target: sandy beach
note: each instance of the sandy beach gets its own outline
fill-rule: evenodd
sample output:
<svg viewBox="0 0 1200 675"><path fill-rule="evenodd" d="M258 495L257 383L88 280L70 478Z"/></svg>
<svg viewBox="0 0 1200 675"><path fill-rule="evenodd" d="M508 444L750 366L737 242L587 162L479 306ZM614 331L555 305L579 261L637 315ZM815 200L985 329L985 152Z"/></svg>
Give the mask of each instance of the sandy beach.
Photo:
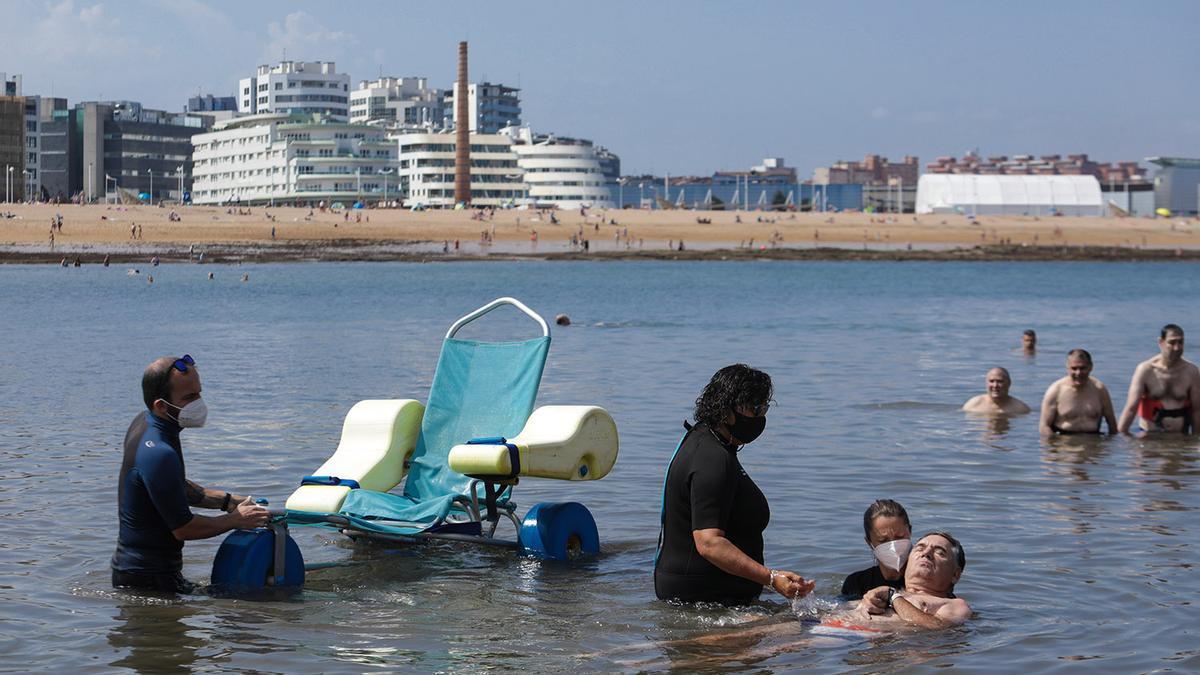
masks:
<svg viewBox="0 0 1200 675"><path fill-rule="evenodd" d="M493 217L478 220L471 211L352 210L347 213L293 208L237 208L190 206L173 209L179 220L171 221L172 208L143 206L0 204L0 262L58 262L63 258L133 260L156 254L165 259L194 259L203 251L209 260L352 260L502 257L666 257L761 256L795 258L1063 258L1200 258L1200 221L1182 218L1017 217L945 215L691 211L558 211L555 224L535 211L496 211ZM51 242L51 221L59 213L64 223ZM570 241L580 235L589 242L586 253Z"/></svg>

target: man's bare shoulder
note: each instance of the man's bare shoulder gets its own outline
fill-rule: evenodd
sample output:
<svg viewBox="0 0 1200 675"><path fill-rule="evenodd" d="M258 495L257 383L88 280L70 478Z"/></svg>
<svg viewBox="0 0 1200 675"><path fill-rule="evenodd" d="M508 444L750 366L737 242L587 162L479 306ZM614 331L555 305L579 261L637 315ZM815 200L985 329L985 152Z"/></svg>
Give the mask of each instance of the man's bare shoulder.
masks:
<svg viewBox="0 0 1200 675"><path fill-rule="evenodd" d="M1099 392L1106 392L1107 390L1106 386L1100 379L1093 377L1089 377L1089 385Z"/></svg>
<svg viewBox="0 0 1200 675"><path fill-rule="evenodd" d="M961 598L955 598L950 600L937 609L935 616L944 621L954 624L960 624L965 622L970 619L972 615L972 611L967 602Z"/></svg>
<svg viewBox="0 0 1200 675"><path fill-rule="evenodd" d="M987 410L988 397L987 394L980 394L969 399L961 408L963 411L974 412L982 412Z"/></svg>
<svg viewBox="0 0 1200 675"><path fill-rule="evenodd" d="M1031 413L1031 408L1025 402L1015 397L1009 397L1009 400L1005 407L1004 413L1012 415L1021 415Z"/></svg>

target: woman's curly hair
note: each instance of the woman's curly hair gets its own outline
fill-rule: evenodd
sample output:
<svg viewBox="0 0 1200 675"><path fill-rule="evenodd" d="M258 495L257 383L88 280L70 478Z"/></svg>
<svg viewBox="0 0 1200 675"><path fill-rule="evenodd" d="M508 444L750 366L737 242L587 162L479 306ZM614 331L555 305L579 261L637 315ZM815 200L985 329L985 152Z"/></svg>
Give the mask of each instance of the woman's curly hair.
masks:
<svg viewBox="0 0 1200 675"><path fill-rule="evenodd" d="M711 427L724 422L730 412L737 407L752 408L771 401L773 393L773 385L769 375L744 364L734 364L718 370L695 401L694 419L698 423L705 423Z"/></svg>

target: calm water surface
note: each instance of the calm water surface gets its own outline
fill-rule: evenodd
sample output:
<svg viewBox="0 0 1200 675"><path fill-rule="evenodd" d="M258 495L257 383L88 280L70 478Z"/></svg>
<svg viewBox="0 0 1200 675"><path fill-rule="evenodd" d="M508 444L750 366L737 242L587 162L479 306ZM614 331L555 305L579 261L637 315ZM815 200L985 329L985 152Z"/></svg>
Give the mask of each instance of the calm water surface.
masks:
<svg viewBox="0 0 1200 675"><path fill-rule="evenodd" d="M1004 364L1014 375L1013 393L1036 407L1047 384L1062 374L1068 348L1088 347L1119 406L1134 365L1154 353L1158 327L1169 320L1200 331L1196 267L1184 264L656 263L319 264L158 267L153 286L122 269L0 266L0 502L7 533L0 541L0 670L172 670L295 672L684 669L870 671L952 667L999 671L1086 668L1117 672L1198 669L1196 516L1200 448L1195 441L1113 439L1042 443L1032 415L1003 425L963 416L957 406L982 389L985 369ZM479 548L355 546L329 530L292 529L308 561L344 563L315 571L298 597L263 601L197 596L168 599L114 592L107 571L116 531L116 477L123 433L140 406L140 370L155 355L189 352L199 361L210 411L209 426L183 435L189 476L200 483L282 500L335 449L344 414L360 398L426 398L443 332L454 319L498 295L514 295L547 316L567 312L576 324L556 329L539 403L598 403L613 412L623 437L620 461L606 480L585 484L527 480L515 492L519 504L578 498L597 516L604 553L583 565L551 564ZM800 628L770 637L708 646L668 645L668 641L734 630L751 618L794 623L792 608L775 598L749 610L675 606L654 600L651 576L662 475L692 401L715 369L739 360L769 371L778 388L766 432L741 458L772 504L767 562L817 579L819 599L832 600L845 574L871 564L860 528L861 511L876 497L892 497L907 505L917 531L948 529L964 542L969 562L957 590L978 613L963 630L858 643L811 640ZM220 539L187 544L184 574L205 581ZM488 335L526 335L533 325L511 314L489 321ZM1013 350L1024 327L1037 328L1042 351L1030 360Z"/></svg>

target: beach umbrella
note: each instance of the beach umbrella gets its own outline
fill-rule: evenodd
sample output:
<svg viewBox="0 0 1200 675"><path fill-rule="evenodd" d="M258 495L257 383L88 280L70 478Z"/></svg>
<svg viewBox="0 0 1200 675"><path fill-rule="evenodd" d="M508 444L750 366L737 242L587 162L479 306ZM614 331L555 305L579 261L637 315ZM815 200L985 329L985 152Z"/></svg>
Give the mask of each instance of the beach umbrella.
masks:
<svg viewBox="0 0 1200 675"><path fill-rule="evenodd" d="M151 196L148 192L143 192L138 194L138 196L139 200L146 201L150 200Z"/></svg>
<svg viewBox="0 0 1200 675"><path fill-rule="evenodd" d="M353 206L354 209L362 209L363 207L363 203L361 202L355 202Z"/></svg>
<svg viewBox="0 0 1200 675"><path fill-rule="evenodd" d="M1160 208L1155 209L1155 213L1159 216L1166 217L1170 217L1171 213L1169 209L1160 207Z"/></svg>

